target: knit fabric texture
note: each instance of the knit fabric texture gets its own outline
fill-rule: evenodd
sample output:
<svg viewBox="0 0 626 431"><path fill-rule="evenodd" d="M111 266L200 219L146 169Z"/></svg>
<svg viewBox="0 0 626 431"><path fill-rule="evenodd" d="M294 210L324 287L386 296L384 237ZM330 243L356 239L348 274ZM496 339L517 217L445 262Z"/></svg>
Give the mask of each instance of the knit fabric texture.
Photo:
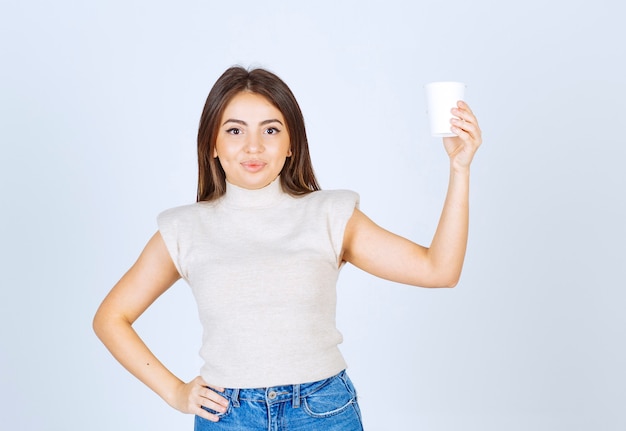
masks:
<svg viewBox="0 0 626 431"><path fill-rule="evenodd" d="M228 183L225 195L214 201L196 203L163 211L157 218L159 230L173 261L181 276L190 285L196 300L203 333L200 354L204 362L200 374L208 384L231 388L255 388L317 381L334 375L346 368L346 363L338 348L343 338L336 326L336 281L341 268L341 252L345 228L359 201L358 194L347 190L318 191L296 197L283 192L279 178L263 189L249 190Z"/></svg>

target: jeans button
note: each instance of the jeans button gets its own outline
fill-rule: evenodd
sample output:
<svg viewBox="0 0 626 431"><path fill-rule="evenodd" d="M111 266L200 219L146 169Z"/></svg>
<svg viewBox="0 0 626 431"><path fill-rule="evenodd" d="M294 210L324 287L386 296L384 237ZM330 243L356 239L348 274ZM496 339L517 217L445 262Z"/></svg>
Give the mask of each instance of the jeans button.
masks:
<svg viewBox="0 0 626 431"><path fill-rule="evenodd" d="M268 394L269 399L273 400L274 399L276 398L277 394L275 391L270 391Z"/></svg>

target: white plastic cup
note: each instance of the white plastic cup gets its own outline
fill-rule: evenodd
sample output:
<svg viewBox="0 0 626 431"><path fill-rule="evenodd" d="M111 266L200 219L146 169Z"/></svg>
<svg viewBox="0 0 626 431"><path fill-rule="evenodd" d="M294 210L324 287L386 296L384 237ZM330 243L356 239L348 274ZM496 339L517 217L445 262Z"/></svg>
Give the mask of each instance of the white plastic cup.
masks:
<svg viewBox="0 0 626 431"><path fill-rule="evenodd" d="M457 101L464 99L466 85L461 82L455 82L447 81L445 82L432 82L425 85L425 89L427 98L427 111L429 119L431 135L434 137L451 137L458 136L451 131L451 126L450 119L455 117L451 113L451 109L457 106Z"/></svg>

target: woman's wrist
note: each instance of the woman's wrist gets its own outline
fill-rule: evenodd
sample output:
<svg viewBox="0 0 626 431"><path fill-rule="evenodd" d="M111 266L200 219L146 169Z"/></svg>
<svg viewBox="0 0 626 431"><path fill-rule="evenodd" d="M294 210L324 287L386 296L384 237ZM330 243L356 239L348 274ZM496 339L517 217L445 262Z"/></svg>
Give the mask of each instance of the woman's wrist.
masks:
<svg viewBox="0 0 626 431"><path fill-rule="evenodd" d="M452 162L450 165L450 172L451 176L465 177L469 177L470 175L470 167L469 165L465 166L460 166L456 165Z"/></svg>

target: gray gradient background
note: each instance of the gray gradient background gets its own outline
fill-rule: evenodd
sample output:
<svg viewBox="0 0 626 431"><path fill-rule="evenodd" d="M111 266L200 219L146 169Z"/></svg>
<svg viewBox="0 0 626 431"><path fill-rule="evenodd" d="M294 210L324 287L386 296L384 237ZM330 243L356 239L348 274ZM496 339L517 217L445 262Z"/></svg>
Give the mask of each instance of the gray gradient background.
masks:
<svg viewBox="0 0 626 431"><path fill-rule="evenodd" d="M431 240L447 184L447 160L440 142L428 136L423 85L431 80L462 80L468 83L467 99L480 119L485 139L472 167L471 232L462 282L454 290L426 290L385 282L347 266L340 277L338 323L346 339L342 347L358 389L367 430L625 430L626 376L624 267L626 231L624 107L624 29L617 1L365 1L299 2L27 1L1 1L0 12L0 182L1 210L0 369L0 427L12 430L192 430L192 417L174 411L118 365L91 332L91 318L103 296L133 262L156 227L155 217L162 209L194 201L196 183L195 134L204 99L215 79L231 64L260 65L275 71L291 86L305 112L314 164L323 188L351 188L361 193L362 209L380 225L425 244ZM160 359L184 380L195 376L199 367L200 330L190 290L179 282L139 319L137 329Z"/></svg>

